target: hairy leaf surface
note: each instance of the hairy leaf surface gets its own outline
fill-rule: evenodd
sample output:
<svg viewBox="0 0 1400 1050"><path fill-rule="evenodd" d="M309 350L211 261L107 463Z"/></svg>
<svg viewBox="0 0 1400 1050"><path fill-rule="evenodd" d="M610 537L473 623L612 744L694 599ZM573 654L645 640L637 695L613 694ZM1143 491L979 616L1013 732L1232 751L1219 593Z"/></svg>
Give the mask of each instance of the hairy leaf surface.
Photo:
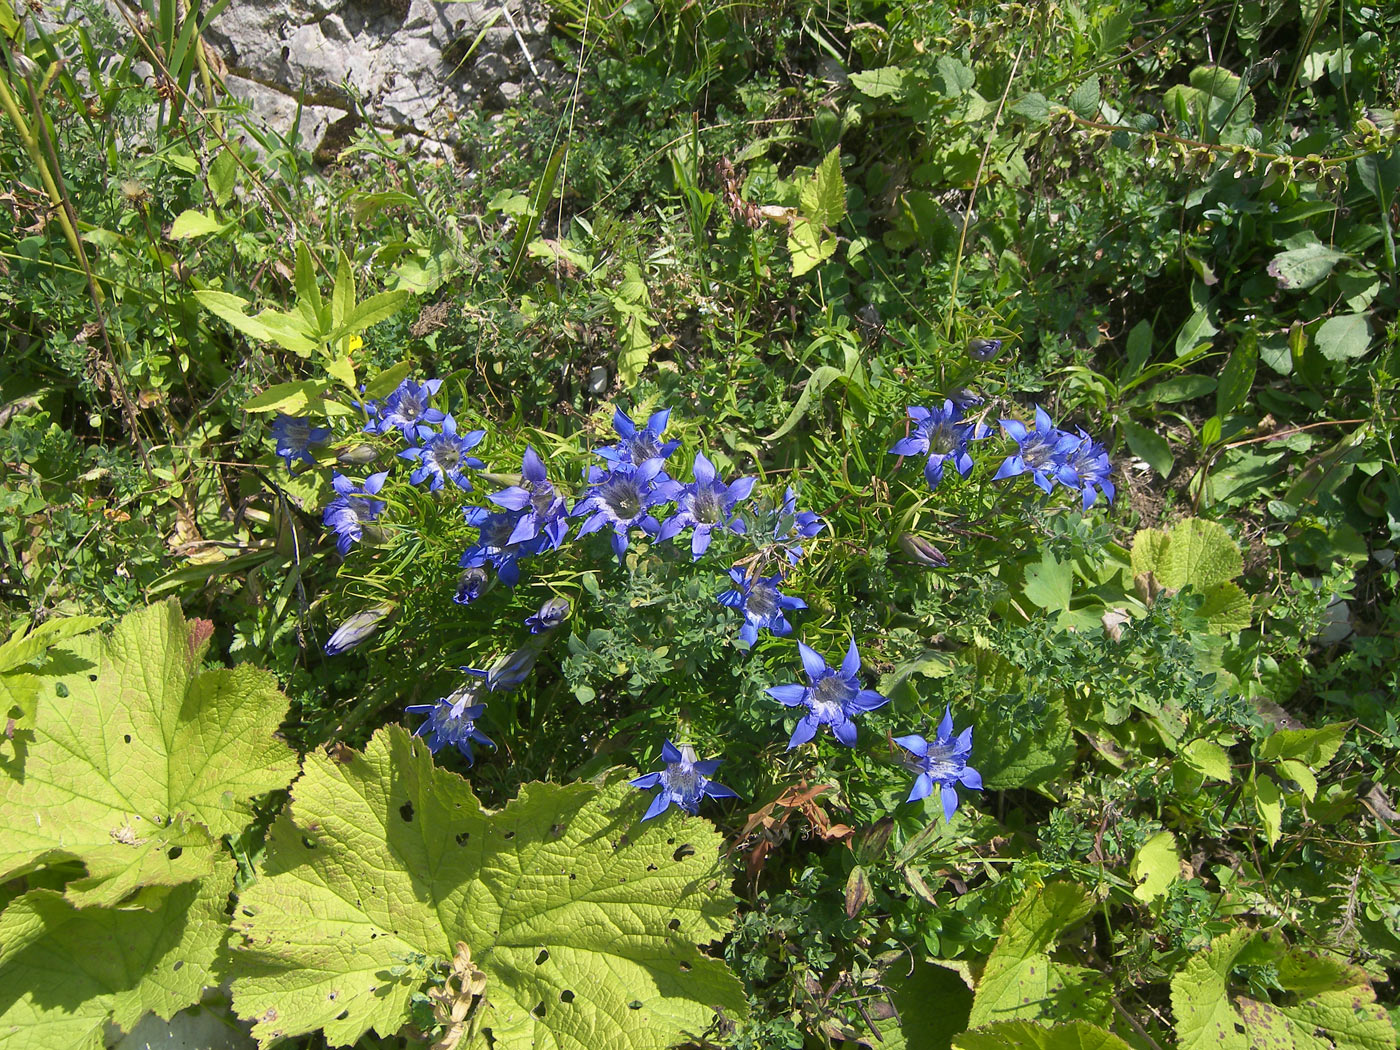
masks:
<svg viewBox="0 0 1400 1050"><path fill-rule="evenodd" d="M263 1042L323 1027L332 1045L352 1044L371 1028L386 1036L403 1024L411 995L422 988L427 969L451 959L457 941L467 943L473 964L487 974L483 1023L498 1050L514 1048L618 1050L666 1047L709 1026L716 1006L738 1015L746 1010L742 988L719 961L700 954L695 945L723 934L734 903L716 859L720 837L704 820L671 815L641 826L642 798L628 786L529 784L502 811L486 812L462 777L436 766L426 745L396 726L376 733L365 752L339 762L322 752L309 756L289 808L272 828L263 876L242 895L234 926L243 937L236 956L235 1007Z"/></svg>

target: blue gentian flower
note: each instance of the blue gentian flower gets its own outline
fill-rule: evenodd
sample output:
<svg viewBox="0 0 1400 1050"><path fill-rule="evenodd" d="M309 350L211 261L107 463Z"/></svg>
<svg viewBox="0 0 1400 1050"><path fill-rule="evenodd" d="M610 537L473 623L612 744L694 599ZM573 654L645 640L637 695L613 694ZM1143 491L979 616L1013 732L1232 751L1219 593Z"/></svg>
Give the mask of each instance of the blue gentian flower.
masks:
<svg viewBox="0 0 1400 1050"><path fill-rule="evenodd" d="M378 406L378 419L372 421L374 433L384 433L391 429L398 428L409 442L417 441L431 432L430 425L442 423L446 417L442 411L432 407L429 399L439 391L442 379L433 379L418 383L406 379Z"/></svg>
<svg viewBox="0 0 1400 1050"><path fill-rule="evenodd" d="M483 440L486 431L477 429L458 436L455 419L447 415L442 421L442 431L434 433L424 428L419 429L420 445L399 452L401 458L418 460L418 465L411 475L411 480L414 485L430 479L430 491L437 491L442 488L446 479L451 479L461 490L470 491L473 485L463 472L467 468L481 470L486 464L478 458L465 454Z"/></svg>
<svg viewBox="0 0 1400 1050"><path fill-rule="evenodd" d="M657 536L658 541L669 540L685 528L693 527L691 546L693 560L698 560L711 543L713 531L717 528L727 528L740 535L746 531L745 521L733 519L733 511L736 504L750 495L756 480L750 477L741 477L726 485L717 475L714 465L703 453L697 453L693 465L694 483L682 485L675 495L677 509L661 526Z"/></svg>
<svg viewBox="0 0 1400 1050"><path fill-rule="evenodd" d="M472 704L478 697L484 683L478 680L485 677L485 672L468 668L461 669L473 677L447 697L430 704L410 705L405 708L407 713L428 713L428 718L414 733L418 736L426 736L429 748L434 753L448 745L457 747L471 765L474 761L472 742L495 748L495 743L475 726L485 710L484 704Z"/></svg>
<svg viewBox="0 0 1400 1050"><path fill-rule="evenodd" d="M770 687L765 691L788 707L806 706L807 712L799 721L789 741L788 750L810 741L822 725L828 725L839 742L847 746L855 746L858 731L853 720L853 715L877 709L890 701L874 690L861 689L857 677L861 661L853 638L848 651L839 668L831 669L820 654L799 641L798 648L810 685L793 684Z"/></svg>
<svg viewBox="0 0 1400 1050"><path fill-rule="evenodd" d="M312 427L310 421L302 417L294 417L279 413L271 428L272 434L276 442L276 454L283 456L286 467L290 469L295 459L314 464L314 459L309 450L310 445L323 442L332 435L328 428Z"/></svg>
<svg viewBox="0 0 1400 1050"><path fill-rule="evenodd" d="M1105 448L1081 430L1078 443L1069 453L1067 462L1075 480L1065 482L1068 486L1081 489L1083 509L1088 510L1095 502L1100 491L1111 505L1116 495L1116 489L1110 478L1112 464Z"/></svg>
<svg viewBox="0 0 1400 1050"><path fill-rule="evenodd" d="M1030 472L1036 484L1048 494L1057 482L1073 485L1077 484L1077 479L1067 460L1069 454L1079 442L1078 438L1056 428L1046 412L1037 405L1035 412L1036 427L1032 431L1019 421L1003 419L1001 423L1007 434L1017 442L1018 450L1004 461L994 476L994 481Z"/></svg>
<svg viewBox="0 0 1400 1050"><path fill-rule="evenodd" d="M545 601L539 608L536 613L526 619L525 624L530 630L530 634L537 634L557 627L567 620L571 610L571 604L567 598L555 597Z"/></svg>
<svg viewBox="0 0 1400 1050"><path fill-rule="evenodd" d="M631 780L630 785L643 790L660 789L642 818L643 821L659 816L673 804L692 814L696 814L701 800L706 796L713 798L738 798L734 791L709 779L721 763L723 759L699 760L692 745L682 745L679 749L667 739L663 744L662 759L666 764L665 769L640 776Z"/></svg>
<svg viewBox="0 0 1400 1050"><path fill-rule="evenodd" d="M453 600L457 604L468 605L475 601L482 593L488 581L488 577L484 569L479 566L473 566L465 569L459 576Z"/></svg>
<svg viewBox="0 0 1400 1050"><path fill-rule="evenodd" d="M759 629L766 629L779 636L790 634L794 628L784 615L786 611L808 608L802 599L784 594L777 589L783 578L780 574L751 580L743 567L735 566L728 572L737 589L727 591L717 596L720 603L743 612L744 622L738 637L751 647L756 644Z"/></svg>
<svg viewBox="0 0 1400 1050"><path fill-rule="evenodd" d="M324 645L324 651L327 656L338 655L357 646L377 632L382 621L394 608L390 605L381 605L351 615L339 625Z"/></svg>
<svg viewBox="0 0 1400 1050"><path fill-rule="evenodd" d="M663 460L655 456L630 469L620 468L606 473L595 467L589 470L590 486L582 495L571 512L572 516L588 515L577 534L581 537L607 526L612 528L611 545L620 563L629 543L629 530L636 525L654 537L661 527L650 512L652 508L671 501L679 485L669 479L658 481Z"/></svg>
<svg viewBox="0 0 1400 1050"><path fill-rule="evenodd" d="M911 405L907 410L909 418L915 421L915 428L910 435L897 441L889 450L890 454L905 456L929 454L923 473L930 487L936 487L942 479L945 464L951 462L962 476L966 477L972 470L973 462L967 450L969 441L986 437L989 432L987 427L980 423L961 422L961 411L952 400L946 400L942 406L931 410Z"/></svg>
<svg viewBox="0 0 1400 1050"><path fill-rule="evenodd" d="M487 497L494 503L511 511L521 512L509 541L517 543L528 542L542 535L548 538L548 544L542 549L556 549L562 546L568 529L566 505L548 479L545 464L532 447L527 446L522 458L522 485L509 487Z"/></svg>
<svg viewBox="0 0 1400 1050"><path fill-rule="evenodd" d="M348 553L353 543L363 539L364 525L377 519L384 512L386 502L371 498L380 491L387 476L387 471L373 474L365 481L362 489L357 489L351 480L338 473L333 475L332 484L338 495L323 511L323 523L336 533L338 550L343 557Z"/></svg>
<svg viewBox="0 0 1400 1050"><path fill-rule="evenodd" d="M896 737L894 741L913 755L910 765L919 772L907 800L916 801L931 794L935 785L941 787L941 798L946 819L950 820L958 805L958 796L953 784L959 783L968 788L982 790L982 782L979 772L966 764L972 745L972 727L968 726L954 740L951 710L949 707L937 730L936 738L931 742L916 734Z"/></svg>
<svg viewBox="0 0 1400 1050"><path fill-rule="evenodd" d="M523 543L512 542L510 538L514 533L519 519L519 513L507 512L493 513L482 507L465 507L464 514L467 524L479 529L479 541L462 554L459 564L464 568L478 567L489 564L495 567L499 581L508 588L514 587L519 581L518 559L539 552L543 545L543 537Z"/></svg>
<svg viewBox="0 0 1400 1050"><path fill-rule="evenodd" d="M796 506L796 492L789 485L786 489L784 502L776 514L776 519L773 529L774 545L783 550L790 564L795 566L805 551L796 541L812 538L827 525L816 513L809 511L797 511Z"/></svg>
<svg viewBox="0 0 1400 1050"><path fill-rule="evenodd" d="M627 465L638 466L653 458L664 460L680 445L678 439L662 443L661 437L668 423L670 409L663 409L652 414L645 427L639 428L626 413L617 407L614 416L613 427L622 440L617 444L596 449L595 453L610 463L614 468Z"/></svg>

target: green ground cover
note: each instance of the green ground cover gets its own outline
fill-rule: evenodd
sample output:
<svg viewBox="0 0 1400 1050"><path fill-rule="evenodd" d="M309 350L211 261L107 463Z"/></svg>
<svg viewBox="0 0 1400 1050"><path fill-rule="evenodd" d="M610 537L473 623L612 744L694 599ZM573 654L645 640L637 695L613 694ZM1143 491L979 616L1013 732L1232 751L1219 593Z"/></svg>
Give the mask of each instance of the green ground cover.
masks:
<svg viewBox="0 0 1400 1050"><path fill-rule="evenodd" d="M552 2L555 58L567 75L548 97L461 120L456 155L437 158L367 124L339 152L267 133L225 95L198 39L203 10L152 0L147 35L131 42L101 15L52 31L0 0L0 637L0 1048L101 1047L150 1013L242 1018L262 1046L463 1047L1379 1050L1395 1047L1400 948L1400 795L1396 255L1400 13L1362 3L937 5L913 3Z"/></svg>

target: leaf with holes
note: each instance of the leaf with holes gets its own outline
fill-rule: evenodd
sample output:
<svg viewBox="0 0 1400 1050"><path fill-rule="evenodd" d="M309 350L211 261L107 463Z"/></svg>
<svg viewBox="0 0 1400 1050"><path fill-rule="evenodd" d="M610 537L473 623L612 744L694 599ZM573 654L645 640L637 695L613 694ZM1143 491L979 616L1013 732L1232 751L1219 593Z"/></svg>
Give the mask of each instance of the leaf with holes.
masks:
<svg viewBox="0 0 1400 1050"><path fill-rule="evenodd" d="M626 784L527 784L503 810L486 812L461 776L436 766L426 745L397 726L377 731L364 753L308 755L289 807L272 827L261 877L243 893L235 917L234 1004L262 1044L322 1028L331 1045L353 1044L372 1028L384 1037L399 1030L430 969L449 966L460 941L487 979L476 1025L498 1050L607 1047L611 1050L652 1050L704 1032L720 1007L732 1017L746 1013L745 992L721 962L696 949L726 933L734 903L717 856L722 839L706 821L676 813L640 825L645 799Z"/></svg>
<svg viewBox="0 0 1400 1050"><path fill-rule="evenodd" d="M226 931L226 905L235 867L225 855L207 877L172 888L155 887L142 891L128 908L75 907L60 893L45 889L34 890L11 902L0 916L0 1050L101 1050L108 1022L127 1032L149 1011L166 1020L199 1000L204 987L220 984L215 961Z"/></svg>
<svg viewBox="0 0 1400 1050"><path fill-rule="evenodd" d="M65 673L43 680L44 692L34 720L33 738L0 778L0 812L25 815L10 822L0 840L0 882L50 863L78 859L88 868L86 877L69 883L64 895L75 905L114 904L141 886L179 884L209 874L220 853L218 837L241 831L251 815L250 798L287 785L296 771L295 753L273 736L288 706L272 675L246 667L205 671L200 668L201 644L174 601L130 613L118 623L109 638L94 633L65 641Z"/></svg>

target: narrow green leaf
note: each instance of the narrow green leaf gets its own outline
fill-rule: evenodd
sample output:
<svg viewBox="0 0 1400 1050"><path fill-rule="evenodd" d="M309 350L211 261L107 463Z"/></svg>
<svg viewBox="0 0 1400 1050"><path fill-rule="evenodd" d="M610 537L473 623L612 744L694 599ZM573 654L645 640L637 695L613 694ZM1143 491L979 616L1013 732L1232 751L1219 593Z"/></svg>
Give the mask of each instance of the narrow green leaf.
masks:
<svg viewBox="0 0 1400 1050"><path fill-rule="evenodd" d="M1246 403L1256 375L1259 355L1257 340L1251 335L1241 339L1232 352L1221 374L1216 393L1216 412L1222 419Z"/></svg>
<svg viewBox="0 0 1400 1050"><path fill-rule="evenodd" d="M241 406L244 411L253 413L268 412L277 412L289 415L297 415L302 413L313 403L323 396L325 389L324 384L318 381L299 381L279 384L269 388L246 402Z"/></svg>
<svg viewBox="0 0 1400 1050"><path fill-rule="evenodd" d="M333 343L346 336L359 333L397 313L412 294L404 289L377 293L354 306L344 320L331 334L329 341Z"/></svg>
<svg viewBox="0 0 1400 1050"><path fill-rule="evenodd" d="M1280 792L1276 782L1266 774L1259 774L1255 780L1255 808L1264 829L1266 837L1270 846L1276 845L1281 837L1282 809Z"/></svg>
<svg viewBox="0 0 1400 1050"><path fill-rule="evenodd" d="M779 428L767 437L766 441L778 440L792 430L809 412L814 402L832 382L845 379L844 373L834 366L824 365L815 369L805 385L789 416Z"/></svg>
<svg viewBox="0 0 1400 1050"><path fill-rule="evenodd" d="M1182 357L1206 342L1219 331L1216 325L1210 320L1208 308L1202 304L1184 323L1178 333L1175 344L1175 353L1178 358Z"/></svg>
<svg viewBox="0 0 1400 1050"><path fill-rule="evenodd" d="M391 393L407 378L415 372L416 364L411 360L402 360L382 371L366 384L363 397L370 400L382 399Z"/></svg>

